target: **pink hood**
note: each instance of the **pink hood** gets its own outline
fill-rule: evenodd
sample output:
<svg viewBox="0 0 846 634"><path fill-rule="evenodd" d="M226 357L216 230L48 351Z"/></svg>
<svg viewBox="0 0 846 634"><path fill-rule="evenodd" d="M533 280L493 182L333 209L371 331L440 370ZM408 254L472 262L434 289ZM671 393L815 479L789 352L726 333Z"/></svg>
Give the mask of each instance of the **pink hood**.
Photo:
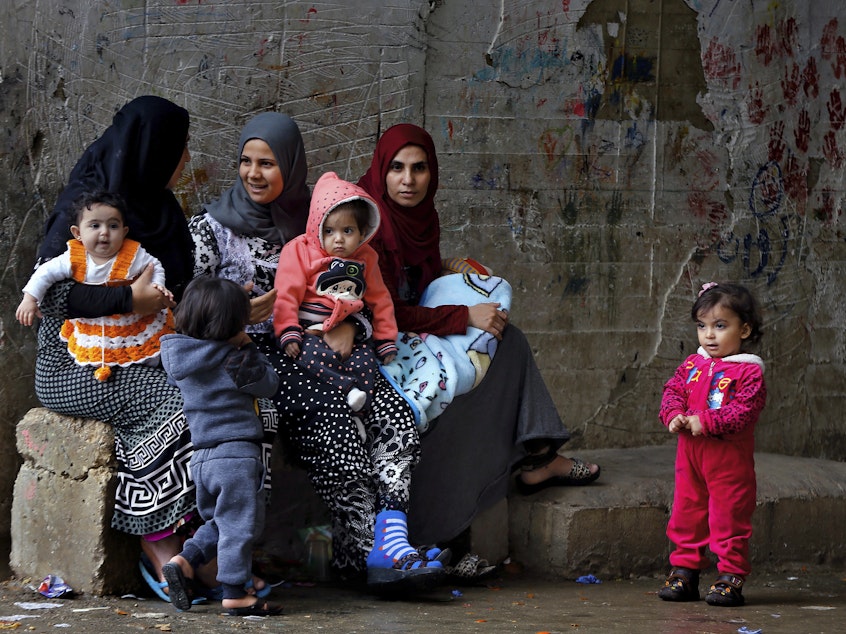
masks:
<svg viewBox="0 0 846 634"><path fill-rule="evenodd" d="M378 206L372 197L362 188L352 183L342 180L333 172L327 172L321 176L315 185L312 193L306 232L308 244L324 252L321 239L323 224L328 213L341 204L358 199L364 200L370 208L370 216L361 246L368 243L375 234L379 227L380 221Z"/></svg>

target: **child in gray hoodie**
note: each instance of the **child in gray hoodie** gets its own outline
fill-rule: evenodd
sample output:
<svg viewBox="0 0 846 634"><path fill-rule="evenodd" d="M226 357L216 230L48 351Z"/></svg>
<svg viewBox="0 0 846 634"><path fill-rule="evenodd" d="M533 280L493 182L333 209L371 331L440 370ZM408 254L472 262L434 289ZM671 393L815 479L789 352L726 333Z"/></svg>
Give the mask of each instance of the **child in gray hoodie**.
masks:
<svg viewBox="0 0 846 634"><path fill-rule="evenodd" d="M191 458L191 473L196 486L198 511L205 523L183 544L183 551L162 567L172 605L181 610L191 609L192 581L196 568L217 558L217 579L223 587L223 608L232 616L280 614L281 607L261 600L271 590L266 584L260 589L253 585L251 566L253 542L263 529L265 506L261 449L263 426L257 414L256 397L273 397L278 387L278 378L272 366L244 331L250 312L249 298L245 290L234 282L221 278L199 277L189 284L175 313L175 333L161 338L161 358L170 382L179 387L184 399L184 410L195 450Z"/></svg>

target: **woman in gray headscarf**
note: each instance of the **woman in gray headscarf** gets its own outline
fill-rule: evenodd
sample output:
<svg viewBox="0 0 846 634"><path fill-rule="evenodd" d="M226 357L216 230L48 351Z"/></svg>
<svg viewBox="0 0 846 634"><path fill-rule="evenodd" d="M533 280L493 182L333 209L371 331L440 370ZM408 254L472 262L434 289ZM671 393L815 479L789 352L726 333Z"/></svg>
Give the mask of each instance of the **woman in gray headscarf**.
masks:
<svg viewBox="0 0 846 634"><path fill-rule="evenodd" d="M333 531L333 566L346 574L367 574L368 583L380 590L412 589L431 586L444 574L440 561L431 561L440 551L421 554L408 546L404 517L407 512L411 470L420 457L419 440L410 406L379 374L373 404L360 429L341 391L316 379L290 359L277 344L270 317L246 329L255 343L265 353L280 375L280 389L275 401L283 421L282 434L294 449L295 457L308 472L311 483L331 511ZM307 168L302 138L295 122L284 114L268 112L257 115L246 124L239 139L239 177L233 185L189 222L195 245L195 275L222 276L243 285L253 284L251 293L271 307L275 296L274 281L280 253L285 242L305 231L310 195L306 182ZM403 515L402 528L390 527L392 536L402 532L399 558L389 560L374 543L375 516L385 510ZM325 333L324 340L337 352L348 355L359 326L353 320Z"/></svg>

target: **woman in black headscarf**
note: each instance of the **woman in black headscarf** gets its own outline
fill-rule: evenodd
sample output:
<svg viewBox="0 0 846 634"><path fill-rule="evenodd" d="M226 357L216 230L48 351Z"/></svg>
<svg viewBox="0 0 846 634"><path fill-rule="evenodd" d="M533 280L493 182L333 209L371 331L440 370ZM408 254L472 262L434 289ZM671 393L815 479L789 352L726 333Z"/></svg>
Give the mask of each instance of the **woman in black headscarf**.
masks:
<svg viewBox="0 0 846 634"><path fill-rule="evenodd" d="M182 288L191 278L193 263L192 250L193 246L184 212L171 190L190 156L187 149L189 118L188 111L165 99L154 96L142 96L131 101L116 113L111 126L88 147L71 172L67 184L60 194L45 227L45 237L38 251L38 261L45 261L65 251L71 238L69 216L74 203L81 194L100 189L120 194L125 200L129 210L125 223L129 228L128 237L141 243L147 251L162 262L167 275L168 287L180 297Z"/></svg>
<svg viewBox="0 0 846 634"><path fill-rule="evenodd" d="M62 414L97 419L111 424L115 432L118 481L112 527L141 537L143 551L153 563L144 571L160 597L166 598L160 574L154 577L163 563L180 550L180 535L176 532L196 510L195 491L188 469L192 448L179 390L169 384L162 368L142 365L115 366L108 381L98 381L90 370L76 364L58 334L65 317L95 317L126 312L151 313L162 309L170 302L150 284L152 268L130 286L114 287L91 286L69 281L54 284L42 302L35 373L35 391L43 406ZM84 192L102 188L122 195L128 204L128 234L164 264L168 287L178 296L193 273L193 245L184 213L171 191L190 156L187 148L189 116L186 110L161 97L145 96L132 100L115 114L112 125L83 152L46 225L45 238L39 251L39 261L45 261L63 252L70 237L68 214L76 198Z"/></svg>

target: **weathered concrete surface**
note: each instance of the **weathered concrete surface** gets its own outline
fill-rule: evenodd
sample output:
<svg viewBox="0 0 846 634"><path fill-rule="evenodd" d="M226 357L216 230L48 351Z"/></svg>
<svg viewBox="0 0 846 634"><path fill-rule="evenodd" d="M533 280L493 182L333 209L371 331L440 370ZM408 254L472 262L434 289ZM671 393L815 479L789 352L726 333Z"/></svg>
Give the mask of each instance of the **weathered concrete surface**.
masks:
<svg viewBox="0 0 846 634"><path fill-rule="evenodd" d="M49 574L57 574L73 587L92 594L117 594L137 588L138 575L135 566L141 550L138 539L110 528L116 482L113 433L111 427L96 421L63 417L43 408L34 408L25 415L17 427L18 449L24 461L15 481L11 528L11 569L21 578L30 577L39 580Z"/></svg>
<svg viewBox="0 0 846 634"><path fill-rule="evenodd" d="M667 569L670 546L665 533L673 498L675 445L653 447L583 451L580 456L602 465L602 477L595 483L586 487L551 488L529 497L514 494L509 498L511 554L535 574L558 578L568 578L589 573L609 577L660 573ZM755 455L758 492L750 554L754 570L775 570L808 564L842 570L846 559L846 463L759 453Z"/></svg>
<svg viewBox="0 0 846 634"><path fill-rule="evenodd" d="M588 572L608 578L659 574L666 569L670 545L664 533L672 504L674 445L581 452L582 457L603 465L602 478L589 487L552 488L527 498L513 492L509 499L482 513L472 527L469 548L495 564L509 557L522 563L533 576L568 580ZM12 517L12 569L19 578L58 574L78 590L98 595L138 590L140 581L134 565L138 558L138 540L109 528L115 481L112 431L100 422L60 416L36 407L17 426L18 447L24 462L16 479ZM838 569L846 562L846 463L762 453L757 454L758 500L750 552L755 569L776 570L810 564ZM259 549L277 560L305 561L302 530L326 522L326 509L311 490L303 472L286 466L279 451L274 451L274 495Z"/></svg>
<svg viewBox="0 0 846 634"><path fill-rule="evenodd" d="M504 574L486 587L444 586L423 599L390 602L345 587L323 584L274 588L271 599L284 605L284 615L256 621L223 616L219 602L195 607L181 614L160 601L86 596L72 600L54 601L61 607L26 611L15 603L38 601L38 596L16 583L0 584L0 615L26 615L19 630L41 634L55 634L58 627L81 633L136 634L140 631L185 633L294 632L298 634L353 633L455 633L584 634L736 634L741 627L767 634L842 634L846 597L846 586L841 576L811 566L751 577L745 588L747 606L727 610L708 606L704 601L682 604L665 603L655 596L663 578L603 579L601 584L583 586L572 581L547 581L528 574ZM711 581L709 576L700 584L703 592Z"/></svg>
<svg viewBox="0 0 846 634"><path fill-rule="evenodd" d="M31 391L34 336L11 316L31 267L45 217L80 152L107 126L114 111L134 96L152 92L172 99L190 110L193 159L177 193L191 215L234 179L234 143L245 120L268 108L293 114L303 130L313 183L328 168L352 180L363 174L379 132L397 121L419 122L432 132L440 157L443 248L447 255L472 255L505 275L516 291L512 319L526 331L577 448L636 447L665 442L654 418L662 384L696 341L687 313L701 282L734 278L751 286L764 304L766 332L761 353L768 364L769 403L757 431L761 451L846 460L846 305L842 302L846 247L842 226L846 156L846 5L839 0L786 0L777 3L686 0L529 0L517 3L406 0L345 3L145 0L0 2L0 253L4 254L0 292L0 365L8 374L0 389L0 463L0 537L7 533L15 472L14 425L35 402Z"/></svg>

